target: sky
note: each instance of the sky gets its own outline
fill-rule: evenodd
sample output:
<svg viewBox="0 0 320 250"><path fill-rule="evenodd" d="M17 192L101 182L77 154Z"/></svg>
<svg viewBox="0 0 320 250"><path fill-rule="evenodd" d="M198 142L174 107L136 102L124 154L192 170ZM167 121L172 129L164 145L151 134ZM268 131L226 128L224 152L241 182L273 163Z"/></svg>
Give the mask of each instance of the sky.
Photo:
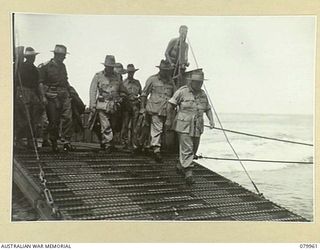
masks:
<svg viewBox="0 0 320 250"><path fill-rule="evenodd" d="M53 56L52 51L57 43L65 45L70 53L64 62L67 68L70 84L75 87L86 105L89 101L89 87L95 73L103 70L103 63L106 55L114 55L117 61L125 66L132 62L138 70L134 77L140 81L143 87L148 77L158 72L157 66L164 57L165 50L170 39L178 36L179 25L187 25L189 46L193 48L194 54L189 49L189 59L190 65L187 69L204 68L205 78L210 79L204 83L217 113L293 114L313 114L314 108L316 25L316 18L312 16L179 16L142 16L66 15L27 14L17 13L15 17L15 38L16 46L30 46L40 53L36 59L36 65L50 60Z"/></svg>

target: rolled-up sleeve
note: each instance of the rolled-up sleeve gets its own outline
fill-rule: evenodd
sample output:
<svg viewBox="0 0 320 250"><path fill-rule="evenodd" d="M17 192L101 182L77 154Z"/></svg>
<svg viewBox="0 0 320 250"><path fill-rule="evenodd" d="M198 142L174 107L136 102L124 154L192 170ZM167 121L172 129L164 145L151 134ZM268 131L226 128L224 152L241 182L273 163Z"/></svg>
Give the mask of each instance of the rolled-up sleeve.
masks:
<svg viewBox="0 0 320 250"><path fill-rule="evenodd" d="M152 86L153 78L154 77L149 77L146 82L144 89L142 90L141 97L146 97L150 94Z"/></svg>
<svg viewBox="0 0 320 250"><path fill-rule="evenodd" d="M181 90L177 90L174 94L168 101L170 103L176 106L179 105L180 105L181 101Z"/></svg>

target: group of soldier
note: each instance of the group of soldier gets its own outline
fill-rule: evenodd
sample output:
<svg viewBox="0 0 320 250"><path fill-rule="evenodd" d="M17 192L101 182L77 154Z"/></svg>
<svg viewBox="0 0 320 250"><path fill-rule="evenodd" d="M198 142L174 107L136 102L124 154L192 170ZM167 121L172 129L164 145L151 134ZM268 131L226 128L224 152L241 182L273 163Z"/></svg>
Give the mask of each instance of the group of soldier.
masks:
<svg viewBox="0 0 320 250"><path fill-rule="evenodd" d="M128 64L125 70L121 64L117 63L113 55L107 55L103 64L105 68L94 75L90 87L90 92L88 128L96 133L100 142L100 147L106 154L116 150L115 142L119 142L131 149L133 154L139 154L149 148L155 161L162 162L161 151L162 144L161 139L165 131L175 130L179 141L179 162L177 166L177 171L184 175L188 184L193 184L192 169L192 162L196 155L204 125L203 112L207 115L211 128L214 127L213 115L205 92L201 88L204 80L204 74L202 69L184 72L189 65L188 61L187 26L181 26L179 30L179 37L171 40L168 45L165 54L166 59L162 60L158 66L159 72L149 77L143 89L139 81L133 77L137 70L133 64ZM71 138L74 131L74 113L78 111L80 115L84 110L84 106L76 92L69 83L66 68L63 62L68 53L66 47L62 45L56 45L53 51L54 55L52 59L37 68L34 63L37 52L31 47L25 48L24 55L25 61L16 66L15 82L16 88L16 115L21 119L16 119L16 140L19 144L22 130L31 131L26 134L28 146L35 146L35 126L41 120L48 119L48 126L44 129L48 134L53 152L59 152L57 141L60 137L64 151L72 151ZM46 133L42 132L43 144L47 144ZM127 78L123 80L122 74L127 74ZM21 124L18 120L25 120ZM26 128L28 120L29 129Z"/></svg>

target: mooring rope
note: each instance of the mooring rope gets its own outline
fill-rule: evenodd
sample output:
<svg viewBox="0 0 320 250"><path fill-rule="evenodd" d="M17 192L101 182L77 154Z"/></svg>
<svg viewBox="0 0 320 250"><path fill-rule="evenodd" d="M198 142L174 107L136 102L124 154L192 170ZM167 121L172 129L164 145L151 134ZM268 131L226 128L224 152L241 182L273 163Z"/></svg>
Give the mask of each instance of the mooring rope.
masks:
<svg viewBox="0 0 320 250"><path fill-rule="evenodd" d="M218 128L213 128L213 129L226 131L227 132L238 134L254 137L266 139L271 140L283 142L289 143L302 145L309 146L313 146L313 144L300 142L288 140L281 139L272 137L268 137L254 134L242 132L233 130ZM210 126L206 125L203 126L210 128Z"/></svg>
<svg viewBox="0 0 320 250"><path fill-rule="evenodd" d="M264 196L263 195L259 190L254 182L250 176L241 160L238 155L228 138L228 137L225 131L223 130L222 130L225 137L232 150L237 158L247 176L251 182L257 192L260 196ZM221 128L223 129L223 127L218 115L213 105L212 101L208 92L206 88L205 84L203 84L205 92L208 98L210 104L216 116ZM194 52L189 39L188 38L188 43L189 43L192 54L197 68L199 68L198 63L195 56Z"/></svg>

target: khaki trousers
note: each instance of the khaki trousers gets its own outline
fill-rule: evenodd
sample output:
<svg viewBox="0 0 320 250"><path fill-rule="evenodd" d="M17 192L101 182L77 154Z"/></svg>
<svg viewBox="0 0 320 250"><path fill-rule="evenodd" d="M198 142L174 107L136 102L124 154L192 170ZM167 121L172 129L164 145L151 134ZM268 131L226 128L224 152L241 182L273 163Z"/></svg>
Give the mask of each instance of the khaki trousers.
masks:
<svg viewBox="0 0 320 250"><path fill-rule="evenodd" d="M65 142L69 142L73 134L72 114L71 103L71 99L67 91L59 91L57 97L53 98L48 98L48 103L46 107L46 111L49 123L48 128L48 132L51 140L55 141L59 138L60 122L61 124L61 140Z"/></svg>
<svg viewBox="0 0 320 250"><path fill-rule="evenodd" d="M193 158L197 151L199 146L200 141L200 137L192 137L188 134L182 133L178 133L179 143L179 162L182 167L185 168L191 167L191 164L193 160Z"/></svg>
<svg viewBox="0 0 320 250"><path fill-rule="evenodd" d="M151 137L151 143L150 143L152 148L155 153L160 152L161 142L161 136L163 132L163 129L165 120L165 116L152 115L151 118L151 129L150 133Z"/></svg>
<svg viewBox="0 0 320 250"><path fill-rule="evenodd" d="M103 144L107 146L107 147L112 145L113 137L113 132L111 126L111 118L109 114L107 114L107 112L103 110L98 110L98 114L100 122L101 142Z"/></svg>

